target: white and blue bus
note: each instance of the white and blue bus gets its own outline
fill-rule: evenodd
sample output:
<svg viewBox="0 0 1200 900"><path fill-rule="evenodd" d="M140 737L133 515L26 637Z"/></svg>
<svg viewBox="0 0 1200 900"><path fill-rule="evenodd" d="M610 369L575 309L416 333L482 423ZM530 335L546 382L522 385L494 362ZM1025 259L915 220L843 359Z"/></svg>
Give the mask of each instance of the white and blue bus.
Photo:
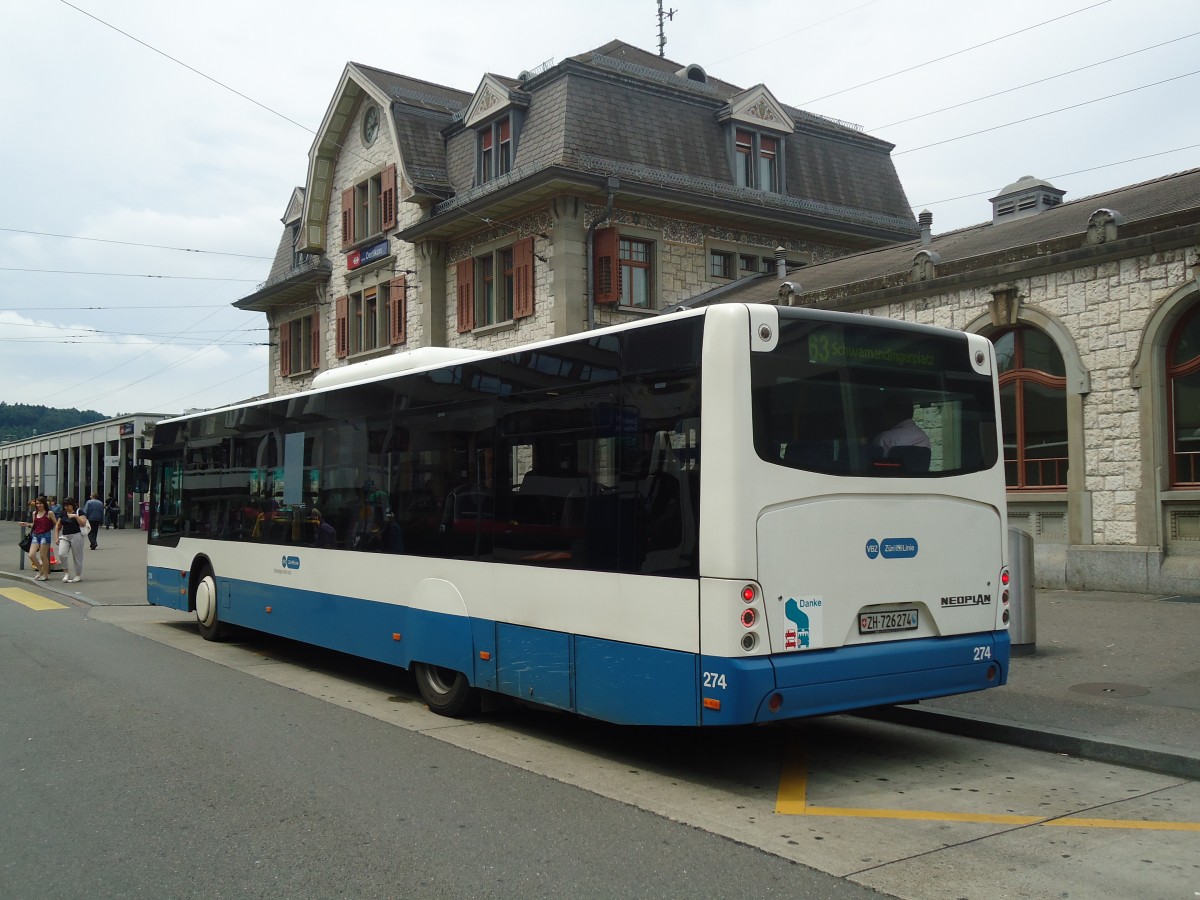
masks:
<svg viewBox="0 0 1200 900"><path fill-rule="evenodd" d="M725 304L497 352L420 350L324 373L312 390L160 422L155 431L147 576L149 602L195 613L202 637L219 640L228 626L240 626L411 669L429 708L450 716L476 710L481 692L492 692L613 722L697 726L774 721L980 690L1005 683L1009 659L1006 521L995 354L985 337L866 316L766 305ZM885 451L877 438L898 395L923 441Z"/></svg>

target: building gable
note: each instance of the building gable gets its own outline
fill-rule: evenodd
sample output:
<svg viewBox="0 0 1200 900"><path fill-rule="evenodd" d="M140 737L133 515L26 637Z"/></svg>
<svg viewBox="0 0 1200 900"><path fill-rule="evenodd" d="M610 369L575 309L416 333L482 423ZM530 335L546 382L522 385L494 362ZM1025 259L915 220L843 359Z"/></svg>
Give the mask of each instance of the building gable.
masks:
<svg viewBox="0 0 1200 900"><path fill-rule="evenodd" d="M761 83L732 97L727 104L717 111L717 121L733 121L786 134L792 133L795 129L795 122L767 88Z"/></svg>

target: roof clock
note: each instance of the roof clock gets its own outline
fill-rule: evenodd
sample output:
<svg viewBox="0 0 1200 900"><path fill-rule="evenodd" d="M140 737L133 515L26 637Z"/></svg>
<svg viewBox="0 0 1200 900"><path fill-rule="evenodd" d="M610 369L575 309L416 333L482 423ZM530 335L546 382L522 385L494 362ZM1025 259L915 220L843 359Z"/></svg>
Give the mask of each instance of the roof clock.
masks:
<svg viewBox="0 0 1200 900"><path fill-rule="evenodd" d="M365 145L370 146L374 143L379 129L379 108L373 104L365 112L363 120L362 134Z"/></svg>

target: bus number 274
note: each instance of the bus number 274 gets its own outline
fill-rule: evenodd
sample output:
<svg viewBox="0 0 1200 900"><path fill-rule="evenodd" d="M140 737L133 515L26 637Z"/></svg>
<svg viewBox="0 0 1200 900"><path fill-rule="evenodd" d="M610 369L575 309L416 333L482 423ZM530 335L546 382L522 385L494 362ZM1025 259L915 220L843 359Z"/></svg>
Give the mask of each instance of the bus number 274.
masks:
<svg viewBox="0 0 1200 900"><path fill-rule="evenodd" d="M703 686L706 688L718 688L723 690L727 688L727 683L725 674L721 673L707 671L703 673Z"/></svg>

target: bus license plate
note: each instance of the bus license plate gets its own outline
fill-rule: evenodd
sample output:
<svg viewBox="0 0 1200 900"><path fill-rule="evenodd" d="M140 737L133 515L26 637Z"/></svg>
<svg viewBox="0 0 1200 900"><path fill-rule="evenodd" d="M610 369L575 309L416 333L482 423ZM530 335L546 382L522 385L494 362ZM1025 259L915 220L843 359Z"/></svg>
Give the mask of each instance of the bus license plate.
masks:
<svg viewBox="0 0 1200 900"><path fill-rule="evenodd" d="M859 619L859 634L874 634L918 629L918 609L903 609L899 610L865 613L861 613Z"/></svg>

